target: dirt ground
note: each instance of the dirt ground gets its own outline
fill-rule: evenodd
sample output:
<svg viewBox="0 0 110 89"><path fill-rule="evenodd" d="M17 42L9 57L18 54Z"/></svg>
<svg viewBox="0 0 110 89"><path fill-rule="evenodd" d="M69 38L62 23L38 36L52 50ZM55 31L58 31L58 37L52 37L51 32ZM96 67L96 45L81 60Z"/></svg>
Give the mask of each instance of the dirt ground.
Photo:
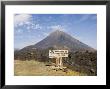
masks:
<svg viewBox="0 0 110 89"><path fill-rule="evenodd" d="M32 60L30 61L25 61L15 60L14 63L14 75L17 76L86 76L87 74L82 73L70 70L71 69L61 70L57 70L52 68L52 66L50 66L45 63Z"/></svg>

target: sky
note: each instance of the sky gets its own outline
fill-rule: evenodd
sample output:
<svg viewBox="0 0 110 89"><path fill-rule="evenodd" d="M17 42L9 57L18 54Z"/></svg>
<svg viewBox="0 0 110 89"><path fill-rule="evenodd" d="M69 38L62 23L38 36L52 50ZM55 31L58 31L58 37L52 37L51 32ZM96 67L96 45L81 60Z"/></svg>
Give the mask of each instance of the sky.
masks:
<svg viewBox="0 0 110 89"><path fill-rule="evenodd" d="M40 41L46 37L52 32L59 29L62 31L67 33L73 37L90 46L95 49L97 49L97 15L95 14L15 14L14 17L14 48L17 49L22 49L24 47L31 45L33 45Z"/></svg>

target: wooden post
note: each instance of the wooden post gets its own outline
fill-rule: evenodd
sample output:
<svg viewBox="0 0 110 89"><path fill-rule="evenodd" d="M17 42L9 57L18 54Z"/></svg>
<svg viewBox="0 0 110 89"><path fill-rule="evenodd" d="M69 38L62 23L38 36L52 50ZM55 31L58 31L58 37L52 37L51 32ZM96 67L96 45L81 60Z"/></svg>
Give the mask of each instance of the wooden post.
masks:
<svg viewBox="0 0 110 89"><path fill-rule="evenodd" d="M62 57L60 57L60 67L63 67Z"/></svg>
<svg viewBox="0 0 110 89"><path fill-rule="evenodd" d="M58 57L58 67L60 67L60 57Z"/></svg>
<svg viewBox="0 0 110 89"><path fill-rule="evenodd" d="M60 58L56 57L56 67L60 66L59 65L59 59Z"/></svg>
<svg viewBox="0 0 110 89"><path fill-rule="evenodd" d="M56 57L56 67L63 67L62 57Z"/></svg>

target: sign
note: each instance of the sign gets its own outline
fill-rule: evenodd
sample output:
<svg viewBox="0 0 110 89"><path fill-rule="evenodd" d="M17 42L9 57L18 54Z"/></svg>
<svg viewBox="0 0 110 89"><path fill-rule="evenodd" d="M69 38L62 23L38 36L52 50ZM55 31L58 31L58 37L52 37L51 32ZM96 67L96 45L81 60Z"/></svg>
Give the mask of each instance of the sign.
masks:
<svg viewBox="0 0 110 89"><path fill-rule="evenodd" d="M68 50L49 50L49 58L55 58L64 57L68 57Z"/></svg>

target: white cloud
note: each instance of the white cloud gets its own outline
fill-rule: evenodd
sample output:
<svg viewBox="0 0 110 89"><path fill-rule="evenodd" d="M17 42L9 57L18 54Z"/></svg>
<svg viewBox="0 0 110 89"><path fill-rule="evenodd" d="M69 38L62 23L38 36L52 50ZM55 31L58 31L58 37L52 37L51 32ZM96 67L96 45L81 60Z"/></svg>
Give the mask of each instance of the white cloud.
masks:
<svg viewBox="0 0 110 89"><path fill-rule="evenodd" d="M75 21L75 23L81 23L89 19L89 20L93 20L97 19L97 16L96 15L92 16L89 14L85 14L87 15L83 15L79 20Z"/></svg>
<svg viewBox="0 0 110 89"><path fill-rule="evenodd" d="M25 30L26 28L29 33L31 31L29 30L36 29L34 30L38 29L36 30L42 29L42 27L38 22L37 24L35 20L34 22L32 15L28 14L18 14L20 15L15 15L14 20L14 26L17 28L22 28L23 27ZM23 30L24 29L22 29L22 30ZM18 33L19 33L19 32L18 31Z"/></svg>
<svg viewBox="0 0 110 89"><path fill-rule="evenodd" d="M40 38L42 36L38 34L37 36Z"/></svg>
<svg viewBox="0 0 110 89"><path fill-rule="evenodd" d="M23 22L21 22L16 26L22 26L23 24Z"/></svg>
<svg viewBox="0 0 110 89"><path fill-rule="evenodd" d="M20 26L24 24L25 23L29 24L30 19L31 21L32 16L28 14L18 14L20 15L15 15L14 18L14 23L15 27L20 25Z"/></svg>
<svg viewBox="0 0 110 89"><path fill-rule="evenodd" d="M43 33L43 34L45 37L49 35L49 33Z"/></svg>
<svg viewBox="0 0 110 89"><path fill-rule="evenodd" d="M23 32L23 30L21 29L16 29L15 32L15 34L22 34Z"/></svg>
<svg viewBox="0 0 110 89"><path fill-rule="evenodd" d="M76 23L80 23L86 21L88 18L89 20L90 15L83 15L80 19L75 22Z"/></svg>
<svg viewBox="0 0 110 89"><path fill-rule="evenodd" d="M27 26L27 30L30 30L30 28L31 27Z"/></svg>
<svg viewBox="0 0 110 89"><path fill-rule="evenodd" d="M30 25L32 23L29 21L27 21L23 24Z"/></svg>
<svg viewBox="0 0 110 89"><path fill-rule="evenodd" d="M38 25L40 24L35 24L34 26L33 24L33 29L42 29L42 26Z"/></svg>
<svg viewBox="0 0 110 89"><path fill-rule="evenodd" d="M18 29L18 33L22 33L23 31L20 29Z"/></svg>
<svg viewBox="0 0 110 89"><path fill-rule="evenodd" d="M63 27L60 25L53 25L55 26L50 26L50 29L55 30L63 30Z"/></svg>

